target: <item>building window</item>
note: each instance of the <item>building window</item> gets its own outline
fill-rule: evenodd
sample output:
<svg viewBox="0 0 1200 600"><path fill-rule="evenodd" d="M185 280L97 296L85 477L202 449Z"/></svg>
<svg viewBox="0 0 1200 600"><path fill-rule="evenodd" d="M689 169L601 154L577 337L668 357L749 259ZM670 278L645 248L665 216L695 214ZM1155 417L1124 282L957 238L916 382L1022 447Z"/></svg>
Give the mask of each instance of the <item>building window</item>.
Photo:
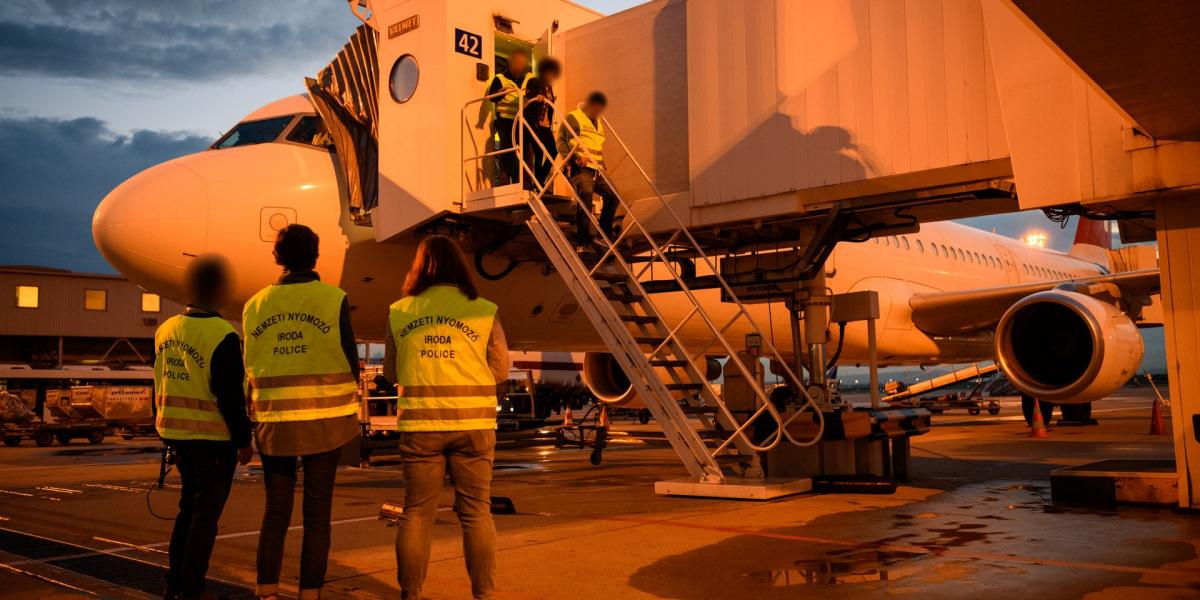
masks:
<svg viewBox="0 0 1200 600"><path fill-rule="evenodd" d="M84 306L85 310L94 311L104 311L107 307L107 291L99 289L85 289Z"/></svg>
<svg viewBox="0 0 1200 600"><path fill-rule="evenodd" d="M141 296L141 307L143 312L156 313L161 311L161 300L158 294L143 292Z"/></svg>
<svg viewBox="0 0 1200 600"><path fill-rule="evenodd" d="M38 308L39 304L39 289L37 286L17 285L15 288L16 306L20 308Z"/></svg>

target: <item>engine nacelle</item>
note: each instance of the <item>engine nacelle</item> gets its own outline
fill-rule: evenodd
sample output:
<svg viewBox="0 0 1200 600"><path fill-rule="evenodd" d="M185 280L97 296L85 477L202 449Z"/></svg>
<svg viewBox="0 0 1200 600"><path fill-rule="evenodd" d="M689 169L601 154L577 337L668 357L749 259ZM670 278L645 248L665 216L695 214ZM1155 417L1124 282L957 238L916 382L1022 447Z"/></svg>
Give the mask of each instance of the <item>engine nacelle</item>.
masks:
<svg viewBox="0 0 1200 600"><path fill-rule="evenodd" d="M629 379L613 356L608 353L588 352L584 354L582 380L598 401L617 406L628 407L636 407L642 405ZM705 375L710 381L719 377L722 369L720 364L716 359L706 358L704 369Z"/></svg>
<svg viewBox="0 0 1200 600"><path fill-rule="evenodd" d="M1103 398L1124 385L1138 370L1143 354L1143 340L1133 321L1112 304L1073 291L1051 290L1030 295L1011 306L1001 319L996 332L996 350L1001 368L1016 388L1043 401L1067 404L1085 403Z"/></svg>

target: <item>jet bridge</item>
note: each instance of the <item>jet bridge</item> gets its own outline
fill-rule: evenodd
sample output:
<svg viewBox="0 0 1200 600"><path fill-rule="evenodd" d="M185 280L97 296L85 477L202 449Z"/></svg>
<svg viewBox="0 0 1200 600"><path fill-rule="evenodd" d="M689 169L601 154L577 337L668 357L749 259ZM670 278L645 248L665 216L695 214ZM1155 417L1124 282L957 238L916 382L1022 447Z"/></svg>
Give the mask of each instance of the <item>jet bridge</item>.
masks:
<svg viewBox="0 0 1200 600"><path fill-rule="evenodd" d="M1059 216L1081 213L1124 220L1123 232L1147 232L1156 209L1161 241L1190 253L1187 233L1173 239L1163 213L1189 210L1178 201L1200 182L1192 133L1161 140L1118 103L1102 85L1119 89L1122 79L1094 78L1079 65L1102 64L1120 46L1074 43L1075 64L1038 29L1039 23L1078 42L1082 31L1057 17L1082 10L1037 8L1031 22L1019 0L974 0L941 3L658 0L606 17L564 0L505 2L480 0L383 2L350 0L364 24L343 53L308 88L332 128L358 222L372 225L380 243L410 240L431 231L457 232L473 252L557 270L580 299L594 303L593 323L616 332L605 341L649 382L656 380L653 361L670 360L692 378L681 349L670 349L670 327L641 359L616 324L658 327L656 314L638 308L655 290L641 283L651 268L667 276L664 285L686 293L703 277L709 286L731 288L724 300L739 303L733 288L784 272L781 288L814 281L834 244L917 230L922 222L1047 207ZM498 151L482 97L486 83L517 48L559 58L566 67L555 109L560 117L596 88L609 95L608 173L636 227L579 264L568 256L550 223L572 212L575 199L560 181L496 183L490 171ZM723 450L746 456L762 441L751 440L737 424L726 423ZM1195 21L1194 7L1124 9L1175 12L1147 22L1185 28ZM800 257L783 272L746 259L774 250ZM697 479L719 480L692 440L679 454L694 453ZM690 399L709 407L702 385ZM1164 258L1164 273L1188 271ZM747 273L721 265L756 265ZM661 386L696 384L667 378ZM780 425L797 413L774 415ZM605 308L602 299L629 307Z"/></svg>

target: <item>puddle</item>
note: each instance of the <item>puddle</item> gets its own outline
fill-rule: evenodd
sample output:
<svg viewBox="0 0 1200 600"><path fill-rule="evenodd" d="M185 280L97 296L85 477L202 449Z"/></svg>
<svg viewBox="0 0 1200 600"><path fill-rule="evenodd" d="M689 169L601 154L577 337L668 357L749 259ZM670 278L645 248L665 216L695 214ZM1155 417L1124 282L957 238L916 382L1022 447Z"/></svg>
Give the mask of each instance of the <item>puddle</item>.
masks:
<svg viewBox="0 0 1200 600"><path fill-rule="evenodd" d="M787 587L801 585L838 585L897 580L916 571L909 563L930 555L919 553L897 551L861 550L844 551L841 555L829 555L819 559L798 561L786 564L755 577L775 587Z"/></svg>

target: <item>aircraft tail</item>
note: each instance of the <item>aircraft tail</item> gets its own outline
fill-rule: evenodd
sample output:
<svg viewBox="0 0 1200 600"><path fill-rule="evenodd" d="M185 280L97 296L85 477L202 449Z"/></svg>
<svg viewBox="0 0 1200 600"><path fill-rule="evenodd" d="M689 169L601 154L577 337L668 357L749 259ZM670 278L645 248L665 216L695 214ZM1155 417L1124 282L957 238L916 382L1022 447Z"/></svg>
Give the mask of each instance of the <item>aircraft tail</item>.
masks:
<svg viewBox="0 0 1200 600"><path fill-rule="evenodd" d="M1074 242L1068 254L1077 258L1098 264L1106 268L1110 266L1109 253L1112 248L1112 237L1107 225L1108 221L1088 219L1080 217L1078 221Z"/></svg>

